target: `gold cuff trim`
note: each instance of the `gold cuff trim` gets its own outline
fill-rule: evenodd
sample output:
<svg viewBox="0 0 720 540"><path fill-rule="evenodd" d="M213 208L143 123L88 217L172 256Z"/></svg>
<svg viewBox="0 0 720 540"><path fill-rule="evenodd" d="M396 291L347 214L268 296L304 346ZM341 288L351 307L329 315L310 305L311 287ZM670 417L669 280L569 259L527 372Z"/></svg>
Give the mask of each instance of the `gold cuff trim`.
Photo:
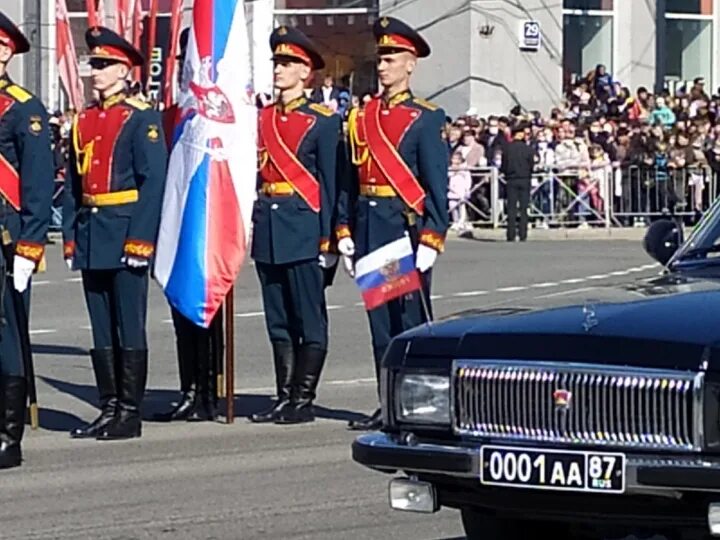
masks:
<svg viewBox="0 0 720 540"><path fill-rule="evenodd" d="M37 243L28 242L24 241L19 241L16 246L16 254L29 260L31 260L37 263L42 259L44 252L44 245Z"/></svg>
<svg viewBox="0 0 720 540"><path fill-rule="evenodd" d="M138 240L127 240L124 247L124 251L126 255L149 259L153 254L154 250L154 246L152 243Z"/></svg>
<svg viewBox="0 0 720 540"><path fill-rule="evenodd" d="M74 241L68 241L64 243L63 250L64 254L64 258L68 259L73 257L76 245Z"/></svg>
<svg viewBox="0 0 720 540"><path fill-rule="evenodd" d="M319 245L319 249L321 253L328 253L330 249L330 243L329 239L325 238L321 238L320 241Z"/></svg>
<svg viewBox="0 0 720 540"><path fill-rule="evenodd" d="M431 230L423 230L420 236L419 242L434 249L439 253L442 253L444 250L444 240L443 236L436 232Z"/></svg>
<svg viewBox="0 0 720 540"><path fill-rule="evenodd" d="M335 235L338 241L339 240L345 238L349 238L352 236L349 227L346 225L339 225L341 226L337 226L335 231Z"/></svg>

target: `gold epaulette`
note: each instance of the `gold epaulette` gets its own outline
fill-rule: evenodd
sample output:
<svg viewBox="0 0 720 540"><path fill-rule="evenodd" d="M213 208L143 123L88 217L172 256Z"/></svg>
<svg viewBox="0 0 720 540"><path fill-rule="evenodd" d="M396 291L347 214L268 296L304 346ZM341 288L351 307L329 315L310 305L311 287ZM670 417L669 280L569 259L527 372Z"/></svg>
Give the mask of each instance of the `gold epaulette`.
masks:
<svg viewBox="0 0 720 540"><path fill-rule="evenodd" d="M150 104L143 102L143 101L133 97L125 98L125 103L126 103L137 109L142 111L147 110L151 108Z"/></svg>
<svg viewBox="0 0 720 540"><path fill-rule="evenodd" d="M334 114L332 110L325 106L321 104L316 103L312 103L308 105L310 109L323 115L327 117L329 117L333 115Z"/></svg>
<svg viewBox="0 0 720 540"><path fill-rule="evenodd" d="M348 117L348 136L350 144L351 156L352 163L355 165L360 165L367 160L368 154L367 143L358 139L357 128L357 119L359 112L359 108L352 108Z"/></svg>
<svg viewBox="0 0 720 540"><path fill-rule="evenodd" d="M25 103L32 98L32 94L31 94L26 90L14 84L12 84L5 89L6 93L13 97L17 101L21 103Z"/></svg>
<svg viewBox="0 0 720 540"><path fill-rule="evenodd" d="M417 104L431 111L435 111L439 108L438 106L422 98L415 97L413 101Z"/></svg>

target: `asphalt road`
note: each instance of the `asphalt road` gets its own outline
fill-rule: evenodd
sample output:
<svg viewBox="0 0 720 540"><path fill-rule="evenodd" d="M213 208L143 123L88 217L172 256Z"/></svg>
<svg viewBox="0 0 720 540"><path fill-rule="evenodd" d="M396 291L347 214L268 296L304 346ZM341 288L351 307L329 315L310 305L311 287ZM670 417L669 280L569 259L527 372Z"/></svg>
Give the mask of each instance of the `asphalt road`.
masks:
<svg viewBox="0 0 720 540"><path fill-rule="evenodd" d="M89 324L78 276L65 270L58 246L50 246L47 272L36 276L33 291L31 323L39 394L41 430L26 433L24 467L0 473L0 539L86 538L123 540L147 538L200 539L292 538L296 539L385 538L424 540L464 538L458 512L447 509L431 516L393 512L387 507L387 476L366 470L351 460L349 447L356 434L345 430L346 421L375 408L374 385L367 320L353 282L341 270L329 294L331 334L329 356L319 391L320 417L314 424L286 427L249 424L245 417L271 403L273 374L256 275L252 264L246 264L236 286L235 309L236 422L232 425L145 422L142 439L116 442L78 441L69 439L67 431L96 415L96 390L87 350L91 345ZM585 287L649 275L658 271L638 242L615 240L514 243L452 240L436 266L433 290L437 317L466 309L513 303L519 300L558 295ZM150 372L144 412L148 415L165 407L176 396L177 380L173 330L167 305L160 289L152 283L149 310Z"/></svg>

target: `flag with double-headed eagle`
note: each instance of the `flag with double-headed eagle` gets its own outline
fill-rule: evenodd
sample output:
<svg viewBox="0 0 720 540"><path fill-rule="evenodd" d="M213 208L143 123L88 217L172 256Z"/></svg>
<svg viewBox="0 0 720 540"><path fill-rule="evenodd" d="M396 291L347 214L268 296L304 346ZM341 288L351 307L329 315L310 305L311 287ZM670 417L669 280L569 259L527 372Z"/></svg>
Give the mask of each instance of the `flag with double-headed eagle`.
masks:
<svg viewBox="0 0 720 540"><path fill-rule="evenodd" d="M253 101L249 49L243 0L195 0L185 62L180 83L178 119L171 135L171 147L154 271L155 278L161 286L170 304L196 325L207 328L234 284L245 258L250 235L252 206L256 197L256 140L257 110Z"/></svg>

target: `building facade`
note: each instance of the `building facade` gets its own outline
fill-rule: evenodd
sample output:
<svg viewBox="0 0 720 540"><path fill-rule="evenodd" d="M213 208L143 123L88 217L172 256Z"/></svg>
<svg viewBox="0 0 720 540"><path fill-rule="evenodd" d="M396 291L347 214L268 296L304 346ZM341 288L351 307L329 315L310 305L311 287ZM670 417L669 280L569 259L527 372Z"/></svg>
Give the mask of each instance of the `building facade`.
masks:
<svg viewBox="0 0 720 540"><path fill-rule="evenodd" d="M614 77L633 92L640 86L656 89L658 81L671 89L703 76L710 91L720 86L720 0L664 0L666 15L659 17L657 0L430 0L245 0L252 50L255 91L272 93L272 68L267 39L274 26L285 24L300 28L316 42L325 57L327 68L313 83L319 85L326 74L356 95L377 90L372 25L378 16L390 15L404 19L425 34L433 49L432 55L420 62L414 78L414 92L443 106L452 117L472 109L483 115L505 113L515 106L547 112L561 101L566 86L603 64ZM36 50L14 62L11 71L15 79L41 95L50 108L61 108L65 102L57 77L54 56L54 0L24 0L3 8L10 17L22 24ZM83 76L88 76L83 35L87 21L84 0L67 0ZM161 79L171 0L160 0L157 46L153 54L157 68L154 78ZM189 24L192 0L184 0L184 25ZM108 14L114 12L114 0L104 0ZM105 23L115 24L111 16Z"/></svg>

